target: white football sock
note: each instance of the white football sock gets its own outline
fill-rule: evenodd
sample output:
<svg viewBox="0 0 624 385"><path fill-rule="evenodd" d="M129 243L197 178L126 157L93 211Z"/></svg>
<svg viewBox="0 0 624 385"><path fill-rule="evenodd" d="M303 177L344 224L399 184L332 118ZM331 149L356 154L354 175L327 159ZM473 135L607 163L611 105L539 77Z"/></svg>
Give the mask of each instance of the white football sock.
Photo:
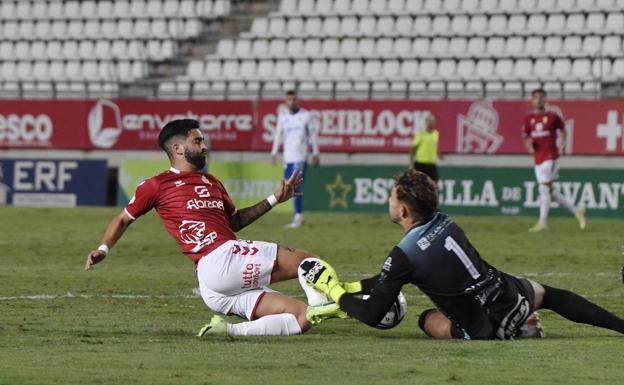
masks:
<svg viewBox="0 0 624 385"><path fill-rule="evenodd" d="M319 305L324 303L329 302L325 294L321 293L317 291L307 284L303 275L304 272L300 265L298 271L298 279L300 284L306 295L307 299L308 305L312 306ZM309 261L319 261L319 258L305 258L301 263Z"/></svg>
<svg viewBox="0 0 624 385"><path fill-rule="evenodd" d="M267 315L256 320L228 325L227 330L228 334L232 336L278 336L302 334L301 328L295 316L289 313L283 313L281 314Z"/></svg>
<svg viewBox="0 0 624 385"><path fill-rule="evenodd" d="M554 189L553 188L552 197L555 202L556 202L564 208L571 212L573 214L575 214L577 210L575 206L561 194L558 190Z"/></svg>
<svg viewBox="0 0 624 385"><path fill-rule="evenodd" d="M549 186L543 184L539 184L540 200L540 210L539 223L545 227L547 223L548 215L549 210L551 202L551 195Z"/></svg>

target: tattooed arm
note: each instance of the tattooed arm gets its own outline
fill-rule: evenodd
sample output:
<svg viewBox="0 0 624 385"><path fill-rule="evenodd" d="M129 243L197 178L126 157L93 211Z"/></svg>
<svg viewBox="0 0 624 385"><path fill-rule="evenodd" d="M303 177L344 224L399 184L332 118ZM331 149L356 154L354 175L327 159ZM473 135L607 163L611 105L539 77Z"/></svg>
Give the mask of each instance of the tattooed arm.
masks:
<svg viewBox="0 0 624 385"><path fill-rule="evenodd" d="M270 210L272 207L268 201L265 199L252 206L236 211L230 218L230 228L235 232L239 231L250 224Z"/></svg>
<svg viewBox="0 0 624 385"><path fill-rule="evenodd" d="M266 213L273 207L267 198L252 206L236 211L230 218L230 227L235 233L247 226ZM295 193L294 189L303 182L301 172L296 170L287 181L282 180L277 191L273 194L277 203L275 204L284 202L296 195L301 193Z"/></svg>

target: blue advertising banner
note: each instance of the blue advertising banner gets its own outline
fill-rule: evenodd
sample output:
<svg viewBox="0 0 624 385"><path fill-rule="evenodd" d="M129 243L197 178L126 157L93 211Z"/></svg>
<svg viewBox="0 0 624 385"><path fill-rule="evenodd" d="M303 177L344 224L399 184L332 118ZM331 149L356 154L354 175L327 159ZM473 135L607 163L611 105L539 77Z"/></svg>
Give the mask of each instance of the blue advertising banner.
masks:
<svg viewBox="0 0 624 385"><path fill-rule="evenodd" d="M10 204L19 206L58 207L72 207L82 205L102 205L106 204L107 170L106 160L68 160L0 159L0 204Z"/></svg>

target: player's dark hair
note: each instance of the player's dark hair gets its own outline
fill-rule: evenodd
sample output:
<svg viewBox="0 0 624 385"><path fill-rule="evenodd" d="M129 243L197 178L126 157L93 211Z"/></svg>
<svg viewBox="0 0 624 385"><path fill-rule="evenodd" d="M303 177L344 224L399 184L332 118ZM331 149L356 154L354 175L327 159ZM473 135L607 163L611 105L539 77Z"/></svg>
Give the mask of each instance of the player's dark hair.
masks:
<svg viewBox="0 0 624 385"><path fill-rule="evenodd" d="M291 89L286 92L286 96L297 96L297 92L296 91Z"/></svg>
<svg viewBox="0 0 624 385"><path fill-rule="evenodd" d="M531 92L531 96L533 96L537 93L541 93L545 98L547 94L546 91L542 88L536 88Z"/></svg>
<svg viewBox="0 0 624 385"><path fill-rule="evenodd" d="M436 184L430 177L423 173L413 169L409 169L403 173L394 177L394 181L396 188L397 199L407 204L411 211L413 217L424 220L429 218L437 211L439 206L438 195L438 189Z"/></svg>
<svg viewBox="0 0 624 385"><path fill-rule="evenodd" d="M177 137L181 137L186 138L191 130L199 128L199 121L192 119L177 119L169 122L164 126L159 134L158 141L159 146L169 155L168 145L171 139Z"/></svg>

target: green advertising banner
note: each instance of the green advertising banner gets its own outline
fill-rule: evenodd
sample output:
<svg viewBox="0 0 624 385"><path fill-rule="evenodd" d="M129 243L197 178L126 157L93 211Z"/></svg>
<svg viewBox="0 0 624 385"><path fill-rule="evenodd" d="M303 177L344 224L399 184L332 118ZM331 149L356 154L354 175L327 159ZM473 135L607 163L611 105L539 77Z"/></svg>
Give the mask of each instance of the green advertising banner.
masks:
<svg viewBox="0 0 624 385"><path fill-rule="evenodd" d="M538 188L532 168L441 167L439 180L441 206L443 210L452 214L506 215L524 215L537 216L539 204ZM405 171L404 166L326 166L308 169L304 189L306 210L318 211L387 212L387 202L393 183L392 176ZM622 209L624 202L624 175L620 170L598 169L563 169L560 174L560 181L554 185L563 195L575 204L585 206L590 216L599 217L624 217ZM568 214L553 201L552 206L554 215Z"/></svg>
<svg viewBox="0 0 624 385"><path fill-rule="evenodd" d="M218 162L210 162L209 167L210 173L216 176L224 185L237 207L246 207L254 204L272 194L278 187L280 181L283 177L283 166L276 166L266 163ZM168 161L136 160L122 161L119 171L118 182L118 205L125 206L132 197L137 185L142 181L169 169L170 165ZM281 212L293 212L292 204L290 202L276 206L273 210Z"/></svg>

